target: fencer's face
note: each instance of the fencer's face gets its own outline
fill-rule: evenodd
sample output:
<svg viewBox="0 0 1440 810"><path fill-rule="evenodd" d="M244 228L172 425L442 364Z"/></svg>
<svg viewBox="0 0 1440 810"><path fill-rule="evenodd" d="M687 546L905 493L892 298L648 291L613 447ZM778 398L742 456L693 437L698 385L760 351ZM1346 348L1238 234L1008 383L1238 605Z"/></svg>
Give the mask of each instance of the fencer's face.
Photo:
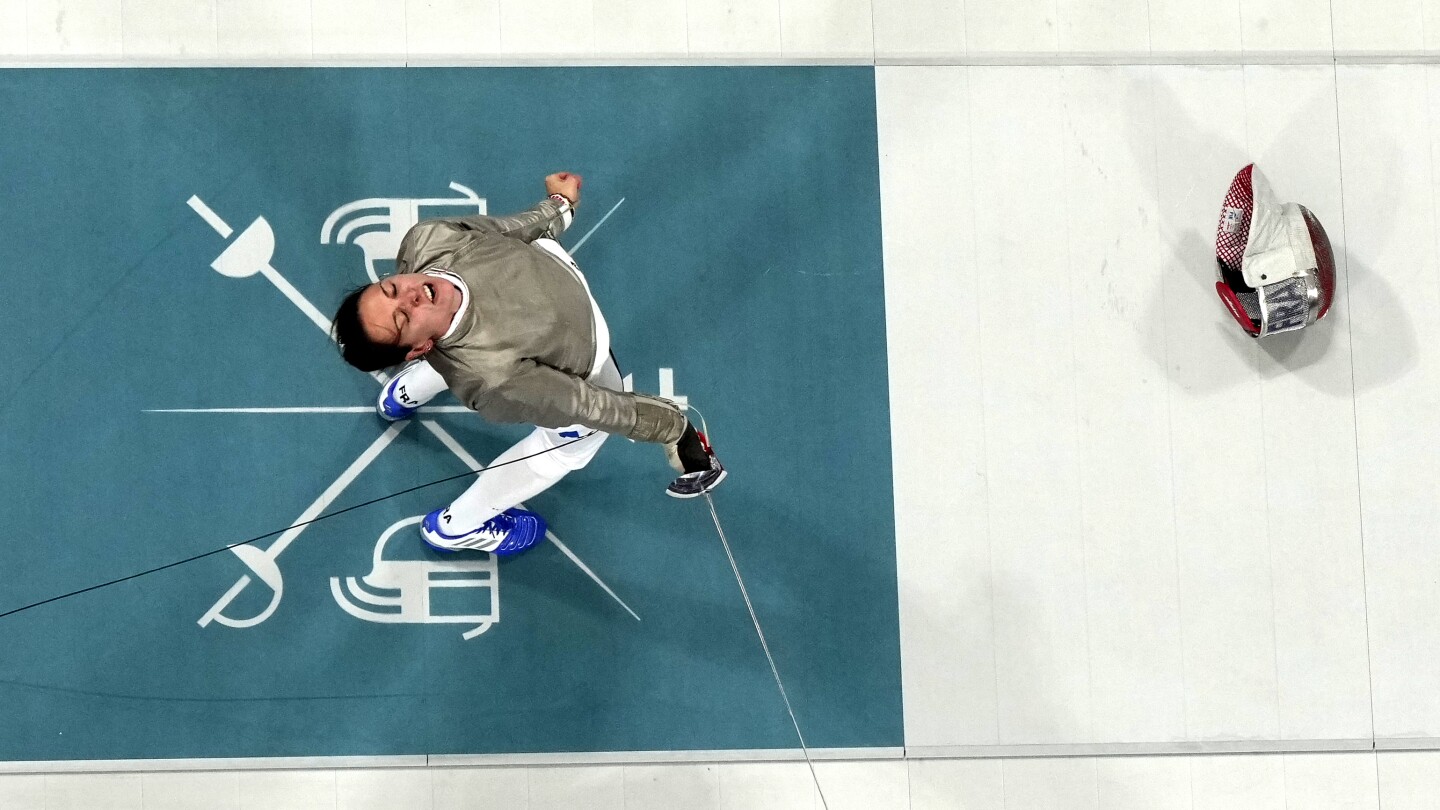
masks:
<svg viewBox="0 0 1440 810"><path fill-rule="evenodd" d="M448 281L423 274L401 274L382 279L366 288L359 300L359 316L362 325L369 339L382 344L409 347L411 359L428 351L447 330L461 303L460 291Z"/></svg>

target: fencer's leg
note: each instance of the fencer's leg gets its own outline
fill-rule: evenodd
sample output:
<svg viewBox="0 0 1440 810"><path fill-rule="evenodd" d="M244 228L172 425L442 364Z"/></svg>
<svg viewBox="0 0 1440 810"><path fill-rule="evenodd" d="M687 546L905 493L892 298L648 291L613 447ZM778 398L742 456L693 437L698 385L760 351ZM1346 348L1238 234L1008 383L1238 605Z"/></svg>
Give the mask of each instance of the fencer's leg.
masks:
<svg viewBox="0 0 1440 810"><path fill-rule="evenodd" d="M422 522L421 533L428 544L440 550L476 549L501 554L522 552L543 537L545 524L541 516L514 507L553 486L570 472L584 467L595 457L608 435L576 425L560 428L537 428L514 446L497 457L469 488L447 507L428 514ZM619 391L622 381L612 359L591 380L597 384Z"/></svg>
<svg viewBox="0 0 1440 810"><path fill-rule="evenodd" d="M537 428L518 443L493 461L490 470L483 472L475 482L442 513L442 522L448 515L448 523L459 529L470 530L483 524L491 518L549 488L570 472L584 467L595 457L608 435L577 425L561 428ZM613 358L591 380L594 384L613 390L622 390L623 382ZM516 463L497 466L517 459L525 459Z"/></svg>
<svg viewBox="0 0 1440 810"><path fill-rule="evenodd" d="M607 435L581 427L554 430L537 428L518 443L495 459L473 484L442 512L441 520L448 533L470 530L480 526L495 516L547 490L571 471L582 468L595 456Z"/></svg>
<svg viewBox="0 0 1440 810"><path fill-rule="evenodd" d="M537 429L496 459L472 486L448 507L431 512L422 520L421 534L426 543L441 551L474 550L488 551L497 555L519 554L537 543L545 536L546 524L541 515L514 507L525 500L547 489L571 471L588 463L605 439L604 433L582 434L568 430L560 431ZM563 433L574 433L573 437L566 438Z"/></svg>
<svg viewBox="0 0 1440 810"><path fill-rule="evenodd" d="M376 403L377 414L390 422L410 417L423 405L448 388L442 376L422 357L404 367L382 387Z"/></svg>

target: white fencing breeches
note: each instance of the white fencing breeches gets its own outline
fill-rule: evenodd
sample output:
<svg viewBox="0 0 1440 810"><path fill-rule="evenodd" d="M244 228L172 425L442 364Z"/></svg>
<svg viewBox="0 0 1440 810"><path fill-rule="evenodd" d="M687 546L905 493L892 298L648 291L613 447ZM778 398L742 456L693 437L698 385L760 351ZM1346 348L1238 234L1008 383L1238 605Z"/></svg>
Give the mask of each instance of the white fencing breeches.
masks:
<svg viewBox="0 0 1440 810"><path fill-rule="evenodd" d="M548 489L570 472L585 467L598 452L608 434L576 425L559 428L537 428L494 460L487 471L481 473L475 482L448 507L447 531L458 533L475 529L496 515ZM448 388L440 374L422 359L403 369L408 397L423 404ZM587 380L592 384L615 391L623 390L623 382L613 358L607 359L599 371Z"/></svg>

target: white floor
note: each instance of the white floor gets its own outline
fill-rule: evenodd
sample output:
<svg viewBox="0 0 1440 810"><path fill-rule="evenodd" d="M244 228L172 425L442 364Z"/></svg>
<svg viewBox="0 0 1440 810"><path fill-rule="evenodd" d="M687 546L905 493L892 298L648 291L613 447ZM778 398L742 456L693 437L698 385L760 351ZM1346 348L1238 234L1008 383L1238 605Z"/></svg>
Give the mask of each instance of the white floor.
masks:
<svg viewBox="0 0 1440 810"><path fill-rule="evenodd" d="M13 62L182 59L275 60L346 59L397 62L453 58L474 61L512 62L524 59L567 61L844 59L856 62L918 61L951 64L989 60L1151 59L1175 63L1343 58L1379 61L1431 57L1440 46L1440 6L1432 0L1141 0L561 0L543 4L528 0L34 0L0 0L0 56Z"/></svg>
<svg viewBox="0 0 1440 810"><path fill-rule="evenodd" d="M406 769L12 775L0 776L0 807L19 810L289 810L573 810L819 810L822 806L803 763L645 765L459 769L424 767ZM818 763L818 774L831 810L1344 810L1432 810L1440 793L1440 754L1429 752L1386 753L988 759L921 759L868 763Z"/></svg>
<svg viewBox="0 0 1440 810"><path fill-rule="evenodd" d="M7 64L307 63L706 63L826 61L882 65L877 72L908 758L818 764L830 808L1011 810L1432 808L1440 804L1440 752L1440 730L1440 594L1436 456L1429 439L1440 434L1440 337L1435 175L1440 49L1440 4L1431 0L724 0L409 0L0 0L0 62ZM805 765L793 762L145 773L0 775L0 808L626 808L817 808ZM1233 172L1257 160L1282 198L1305 203L1327 226L1340 264L1341 292L1328 319L1302 336L1255 343L1240 335L1214 297L1211 247L1220 199Z"/></svg>

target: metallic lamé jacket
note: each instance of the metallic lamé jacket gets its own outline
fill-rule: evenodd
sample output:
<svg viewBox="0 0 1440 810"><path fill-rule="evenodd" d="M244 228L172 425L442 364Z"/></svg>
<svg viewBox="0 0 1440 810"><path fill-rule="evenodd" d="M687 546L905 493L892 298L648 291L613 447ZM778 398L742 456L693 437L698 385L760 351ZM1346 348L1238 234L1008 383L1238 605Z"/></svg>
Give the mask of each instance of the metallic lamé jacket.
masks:
<svg viewBox="0 0 1440 810"><path fill-rule="evenodd" d="M687 422L674 404L656 397L605 389L585 382L597 354L595 323L588 292L572 272L554 257L529 243L538 238L558 236L564 227L561 208L549 198L528 211L509 217L477 216L423 221L411 228L402 241L396 261L398 274L442 269L460 277L469 288L469 303L452 335L439 341L426 357L460 401L493 423L529 423L548 428L580 425L640 441L670 443L677 441Z"/></svg>

